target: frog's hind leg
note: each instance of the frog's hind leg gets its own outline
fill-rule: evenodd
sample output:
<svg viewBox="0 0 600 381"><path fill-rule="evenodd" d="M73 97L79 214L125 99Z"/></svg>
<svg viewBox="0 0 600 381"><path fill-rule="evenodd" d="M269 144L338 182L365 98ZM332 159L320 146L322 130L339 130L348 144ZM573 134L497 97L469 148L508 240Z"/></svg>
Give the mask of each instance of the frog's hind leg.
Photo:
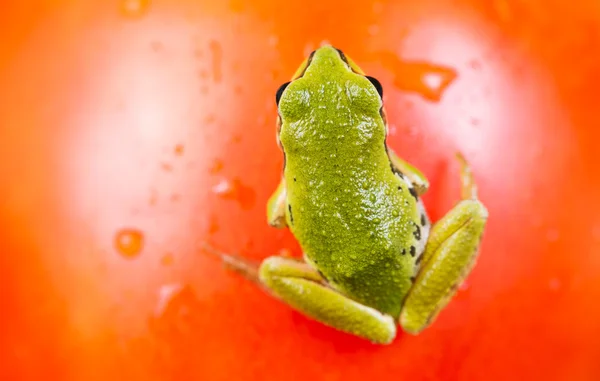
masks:
<svg viewBox="0 0 600 381"><path fill-rule="evenodd" d="M462 165L461 175L462 185L462 200L449 212L433 226L422 259L422 265L411 290L405 301L400 317L400 323L404 330L410 333L417 334L430 324L451 299L459 285L469 274L475 263L481 238L485 227L488 215L487 209L477 198L476 186L469 167L462 156L458 154L458 158Z"/></svg>
<svg viewBox="0 0 600 381"><path fill-rule="evenodd" d="M351 300L328 286L327 281L314 269L302 260L277 256L273 256L264 260L260 266L244 259L221 252L205 244L204 251L221 259L225 265L258 285L270 294L286 303L307 316L336 329L367 339L375 343L384 344L390 343L396 335L396 323L391 316L385 315L374 309Z"/></svg>
<svg viewBox="0 0 600 381"><path fill-rule="evenodd" d="M356 302L348 298L327 286L326 280L314 269L306 263L288 258L274 256L266 259L260 267L259 278L272 294L303 314L331 327L366 339L375 343L384 344L390 343L396 335L396 323L391 316L385 315L374 309Z"/></svg>

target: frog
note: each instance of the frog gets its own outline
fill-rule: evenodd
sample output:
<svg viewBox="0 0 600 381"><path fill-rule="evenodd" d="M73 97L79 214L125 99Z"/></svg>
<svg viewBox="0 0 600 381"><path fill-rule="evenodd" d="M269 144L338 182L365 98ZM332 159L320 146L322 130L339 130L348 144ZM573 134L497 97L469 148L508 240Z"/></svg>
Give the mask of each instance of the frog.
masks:
<svg viewBox="0 0 600 381"><path fill-rule="evenodd" d="M377 79L368 75L345 53L329 44L318 48L305 59L289 81L279 87L275 96L277 108L277 141L283 155L283 168L279 184L267 203L267 221L275 228L288 228L297 241L303 253L301 258L284 255L269 256L257 264L206 246L207 250L219 256L227 266L249 278L273 296L309 318L348 334L382 345L390 344L401 330L415 336L429 327L450 301L475 265L488 216L488 210L480 200L471 168L461 153L455 155L460 166L461 196L452 209L435 223L431 222L421 198L429 188L429 181L421 171L398 155L386 144L389 131L383 101L383 87Z"/></svg>

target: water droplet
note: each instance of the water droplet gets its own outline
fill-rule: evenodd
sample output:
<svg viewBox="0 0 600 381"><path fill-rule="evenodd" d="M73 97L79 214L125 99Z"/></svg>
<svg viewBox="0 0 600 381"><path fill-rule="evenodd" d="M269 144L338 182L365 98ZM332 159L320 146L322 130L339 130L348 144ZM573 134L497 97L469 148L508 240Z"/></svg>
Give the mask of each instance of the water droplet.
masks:
<svg viewBox="0 0 600 381"><path fill-rule="evenodd" d="M373 222L377 224L381 222L380 218L375 218L374 217Z"/></svg>
<svg viewBox="0 0 600 381"><path fill-rule="evenodd" d="M181 144L177 144L174 149L175 154L178 156L182 156L184 152L184 146Z"/></svg>
<svg viewBox="0 0 600 381"><path fill-rule="evenodd" d="M371 202L375 202L376 200L377 199L375 194L371 194L369 197L369 198Z"/></svg>
<svg viewBox="0 0 600 381"><path fill-rule="evenodd" d="M352 260L356 260L357 258L358 257L354 254L351 254L350 257Z"/></svg>
<svg viewBox="0 0 600 381"><path fill-rule="evenodd" d="M195 335L201 328L200 326L203 308L193 290L190 286L183 284L176 283L164 285L157 292L158 299L154 309L154 313L149 322L150 328L156 335L161 336L166 340L175 341L179 343L184 342Z"/></svg>
<svg viewBox="0 0 600 381"><path fill-rule="evenodd" d="M224 180L213 186L212 191L216 194L225 199L233 200L237 201L243 209L251 209L254 205L256 197L255 191L251 188L242 184L239 179L235 178L231 182Z"/></svg>
<svg viewBox="0 0 600 381"><path fill-rule="evenodd" d="M136 229L123 229L118 231L114 239L114 244L119 253L124 256L129 258L133 258L139 255L143 247L144 240L144 236L142 232Z"/></svg>
<svg viewBox="0 0 600 381"><path fill-rule="evenodd" d="M392 211L392 215L395 217L398 217L399 215L399 211L395 209Z"/></svg>
<svg viewBox="0 0 600 381"><path fill-rule="evenodd" d="M282 257L288 258L292 258L293 256L291 250L287 248L283 248L279 250L278 255Z"/></svg>
<svg viewBox="0 0 600 381"><path fill-rule="evenodd" d="M454 69L423 62L409 62L401 60L395 53L383 51L377 53L376 56L383 65L395 73L394 85L401 90L416 92L425 98L431 101L439 101L447 87L456 79L457 74Z"/></svg>
<svg viewBox="0 0 600 381"><path fill-rule="evenodd" d="M171 266L174 262L174 257L171 253L167 253L161 257L161 265L166 266Z"/></svg>
<svg viewBox="0 0 600 381"><path fill-rule="evenodd" d="M215 83L221 82L222 78L222 47L218 42L213 40L209 43L209 47L212 55L212 69L213 79Z"/></svg>
<svg viewBox="0 0 600 381"><path fill-rule="evenodd" d="M367 189L369 188L369 183L367 182L363 182L362 184L362 188L366 190Z"/></svg>
<svg viewBox="0 0 600 381"><path fill-rule="evenodd" d="M360 219L361 218L361 214L356 214L355 217L356 219Z"/></svg>
<svg viewBox="0 0 600 381"><path fill-rule="evenodd" d="M209 172L212 174L216 174L220 172L223 168L224 164L223 161L219 160L220 159L215 159L212 164L210 168L209 167Z"/></svg>
<svg viewBox="0 0 600 381"><path fill-rule="evenodd" d="M231 187L230 183L226 180L222 180L212 188L213 192L220 195L229 192Z"/></svg>
<svg viewBox="0 0 600 381"><path fill-rule="evenodd" d="M155 309L155 314L159 316L164 314L165 311L175 295L179 294L182 291L183 287L181 284L170 284L161 286L158 292L158 301L157 305Z"/></svg>
<svg viewBox="0 0 600 381"><path fill-rule="evenodd" d="M142 16L148 11L150 0L122 0L120 8L121 13L125 16L129 18L137 18Z"/></svg>

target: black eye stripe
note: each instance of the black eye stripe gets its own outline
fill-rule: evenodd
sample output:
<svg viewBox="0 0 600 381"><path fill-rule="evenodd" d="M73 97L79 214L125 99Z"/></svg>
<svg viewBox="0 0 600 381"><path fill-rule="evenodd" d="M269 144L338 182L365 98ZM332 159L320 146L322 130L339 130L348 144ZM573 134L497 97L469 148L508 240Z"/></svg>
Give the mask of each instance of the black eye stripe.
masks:
<svg viewBox="0 0 600 381"><path fill-rule="evenodd" d="M303 71L299 76L298 74L298 78L300 78L304 76L304 74L310 65L314 56L316 52L316 50L311 52L307 60L307 61L306 65Z"/></svg>
<svg viewBox="0 0 600 381"><path fill-rule="evenodd" d="M283 84L278 88L278 89L275 96L276 100L276 104L278 105L280 101L280 99L284 91L291 82L287 82Z"/></svg>
<svg viewBox="0 0 600 381"><path fill-rule="evenodd" d="M373 85L376 89L381 98L382 96L383 98L383 88L380 82L375 78L370 76L366 76L366 77Z"/></svg>
<svg viewBox="0 0 600 381"><path fill-rule="evenodd" d="M342 50L341 50L337 48L335 48L339 54L341 58L345 63L349 65L347 58Z"/></svg>

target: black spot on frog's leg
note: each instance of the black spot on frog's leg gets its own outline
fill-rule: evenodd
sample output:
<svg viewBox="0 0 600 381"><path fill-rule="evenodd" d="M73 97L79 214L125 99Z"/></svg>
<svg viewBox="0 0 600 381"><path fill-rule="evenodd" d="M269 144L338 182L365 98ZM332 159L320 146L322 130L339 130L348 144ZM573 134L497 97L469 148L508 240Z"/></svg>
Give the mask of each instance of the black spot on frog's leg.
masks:
<svg viewBox="0 0 600 381"><path fill-rule="evenodd" d="M406 254L406 249L404 248L402 248L401 254L404 255Z"/></svg>
<svg viewBox="0 0 600 381"><path fill-rule="evenodd" d="M400 191L402 191L402 187L400 186L399 186L396 188Z"/></svg>
<svg viewBox="0 0 600 381"><path fill-rule="evenodd" d="M418 200L418 196L416 190L415 191L414 187L410 187L409 190L410 194L416 199L414 200Z"/></svg>
<svg viewBox="0 0 600 381"><path fill-rule="evenodd" d="M411 276L410 279L411 282L414 283L416 279L416 276Z"/></svg>
<svg viewBox="0 0 600 381"><path fill-rule="evenodd" d="M295 176L293 179L294 183L295 182L297 181Z"/></svg>
<svg viewBox="0 0 600 381"><path fill-rule="evenodd" d="M426 217L424 213L421 213L421 226L425 226L427 222Z"/></svg>
<svg viewBox="0 0 600 381"><path fill-rule="evenodd" d="M415 257L416 253L416 248L415 246L411 246L410 249L410 255L413 257Z"/></svg>
<svg viewBox="0 0 600 381"><path fill-rule="evenodd" d="M413 232L414 236L416 240L420 240L421 238L421 231L419 226L415 223L414 224L415 230Z"/></svg>
<svg viewBox="0 0 600 381"><path fill-rule="evenodd" d="M290 217L290 222L293 226L293 216L291 204L288 204L288 209Z"/></svg>

